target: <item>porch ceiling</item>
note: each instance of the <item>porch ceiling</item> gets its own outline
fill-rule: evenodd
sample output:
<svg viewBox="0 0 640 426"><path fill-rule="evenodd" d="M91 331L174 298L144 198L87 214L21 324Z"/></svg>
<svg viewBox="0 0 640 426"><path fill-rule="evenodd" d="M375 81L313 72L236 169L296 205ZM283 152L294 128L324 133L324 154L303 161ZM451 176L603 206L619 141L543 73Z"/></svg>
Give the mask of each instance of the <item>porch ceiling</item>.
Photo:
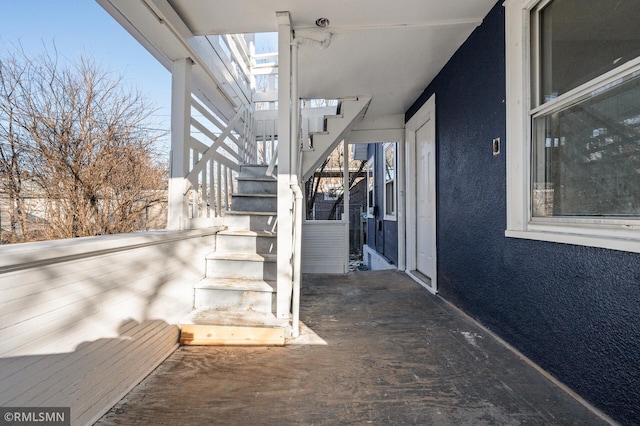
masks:
<svg viewBox="0 0 640 426"><path fill-rule="evenodd" d="M116 6L121 16L113 15L137 37L140 41L166 65L171 57L170 49L157 44L163 39L155 37L152 20L139 14L153 15L152 10L163 10L172 9L191 35L202 35L269 32L277 31L276 11L289 11L292 25L298 37L324 39L323 31L331 32L331 46L322 50L308 44L299 48L299 96L307 98L336 98L364 95L373 97L366 116L371 117L403 114L495 4L495 0L327 0L321 1L301 0L138 0L96 0L109 10L109 4ZM325 30L317 28L314 22L321 17L330 19L330 24Z"/></svg>
<svg viewBox="0 0 640 426"><path fill-rule="evenodd" d="M302 98L329 98L360 95L369 95L373 98L367 116L403 114L494 5L496 0L376 0L328 0L320 1L280 0L271 1L255 0L208 0L168 0L195 35L277 31L276 11L290 11L292 26L298 35L319 39L323 36L315 24L316 19L323 17L331 21L325 31L333 33L330 46L323 50L310 46L302 46L299 51L299 93Z"/></svg>

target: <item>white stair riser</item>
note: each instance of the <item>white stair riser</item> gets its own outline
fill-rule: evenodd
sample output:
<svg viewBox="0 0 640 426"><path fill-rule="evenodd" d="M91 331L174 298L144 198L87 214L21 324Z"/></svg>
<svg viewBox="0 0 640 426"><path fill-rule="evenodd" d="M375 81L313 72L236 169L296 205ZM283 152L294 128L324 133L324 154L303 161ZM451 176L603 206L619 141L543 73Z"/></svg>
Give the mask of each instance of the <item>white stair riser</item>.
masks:
<svg viewBox="0 0 640 426"><path fill-rule="evenodd" d="M277 180L271 180L267 181L263 180L238 180L238 193L243 194L277 194Z"/></svg>
<svg viewBox="0 0 640 426"><path fill-rule="evenodd" d="M271 254L275 254L277 247L277 236L250 236L227 234L218 234L216 240L216 251L223 253L248 253Z"/></svg>
<svg viewBox="0 0 640 426"><path fill-rule="evenodd" d="M244 311L269 312L274 312L276 299L274 293L270 292L230 290L202 288L195 288L195 309L202 309L235 310Z"/></svg>
<svg viewBox="0 0 640 426"><path fill-rule="evenodd" d="M227 215L224 219L224 223L228 228L230 230L245 230L258 231L277 232L277 220L275 215Z"/></svg>
<svg viewBox="0 0 640 426"><path fill-rule="evenodd" d="M254 176L261 177L265 176L267 171L268 167L267 165L241 165L240 176ZM274 169L273 174L275 177L277 174L277 165Z"/></svg>
<svg viewBox="0 0 640 426"><path fill-rule="evenodd" d="M239 196L234 194L232 197L232 205L231 207L233 211L249 211L272 212L277 212L277 197L244 196Z"/></svg>
<svg viewBox="0 0 640 426"><path fill-rule="evenodd" d="M216 259L207 259L206 266L206 277L215 278L233 278L259 280L277 280L277 271L276 262L266 261L267 262L242 260Z"/></svg>

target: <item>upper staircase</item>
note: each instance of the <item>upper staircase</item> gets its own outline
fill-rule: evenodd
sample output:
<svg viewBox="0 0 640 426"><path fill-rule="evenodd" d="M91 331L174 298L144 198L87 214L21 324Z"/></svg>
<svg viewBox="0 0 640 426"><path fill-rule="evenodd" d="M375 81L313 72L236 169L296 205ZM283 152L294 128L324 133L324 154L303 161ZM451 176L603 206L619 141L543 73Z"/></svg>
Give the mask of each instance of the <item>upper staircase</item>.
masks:
<svg viewBox="0 0 640 426"><path fill-rule="evenodd" d="M302 163L302 180L306 181L341 141L345 139L349 133L364 116L371 101L371 97L363 96L340 99L335 114L324 116L321 122L322 124L321 128L309 131L306 146L303 150Z"/></svg>

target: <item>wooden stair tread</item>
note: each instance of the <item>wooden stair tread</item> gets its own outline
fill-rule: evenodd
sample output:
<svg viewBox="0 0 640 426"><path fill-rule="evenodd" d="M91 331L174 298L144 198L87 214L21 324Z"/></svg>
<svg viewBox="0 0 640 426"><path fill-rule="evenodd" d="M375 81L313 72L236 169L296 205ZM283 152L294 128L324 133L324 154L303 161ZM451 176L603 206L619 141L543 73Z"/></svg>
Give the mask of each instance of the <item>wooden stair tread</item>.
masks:
<svg viewBox="0 0 640 426"><path fill-rule="evenodd" d="M248 346L267 345L284 346L286 329L289 321L276 319L273 314L249 311L242 312L218 310L194 310L185 318L181 322L181 332L180 343L184 345L237 345Z"/></svg>

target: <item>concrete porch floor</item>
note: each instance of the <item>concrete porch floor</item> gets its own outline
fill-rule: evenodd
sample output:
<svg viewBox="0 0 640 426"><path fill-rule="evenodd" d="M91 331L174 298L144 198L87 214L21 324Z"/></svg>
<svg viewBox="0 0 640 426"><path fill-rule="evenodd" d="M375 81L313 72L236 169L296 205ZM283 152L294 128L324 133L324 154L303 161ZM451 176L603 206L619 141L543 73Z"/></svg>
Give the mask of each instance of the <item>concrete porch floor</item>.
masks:
<svg viewBox="0 0 640 426"><path fill-rule="evenodd" d="M305 275L303 281L301 319L304 324L302 337L287 347L181 347L98 421L98 425L195 425L210 424L233 425L337 425L341 424L408 425L593 425L610 423L588 409L438 297L434 297L404 274L393 271L356 272L345 275Z"/></svg>

